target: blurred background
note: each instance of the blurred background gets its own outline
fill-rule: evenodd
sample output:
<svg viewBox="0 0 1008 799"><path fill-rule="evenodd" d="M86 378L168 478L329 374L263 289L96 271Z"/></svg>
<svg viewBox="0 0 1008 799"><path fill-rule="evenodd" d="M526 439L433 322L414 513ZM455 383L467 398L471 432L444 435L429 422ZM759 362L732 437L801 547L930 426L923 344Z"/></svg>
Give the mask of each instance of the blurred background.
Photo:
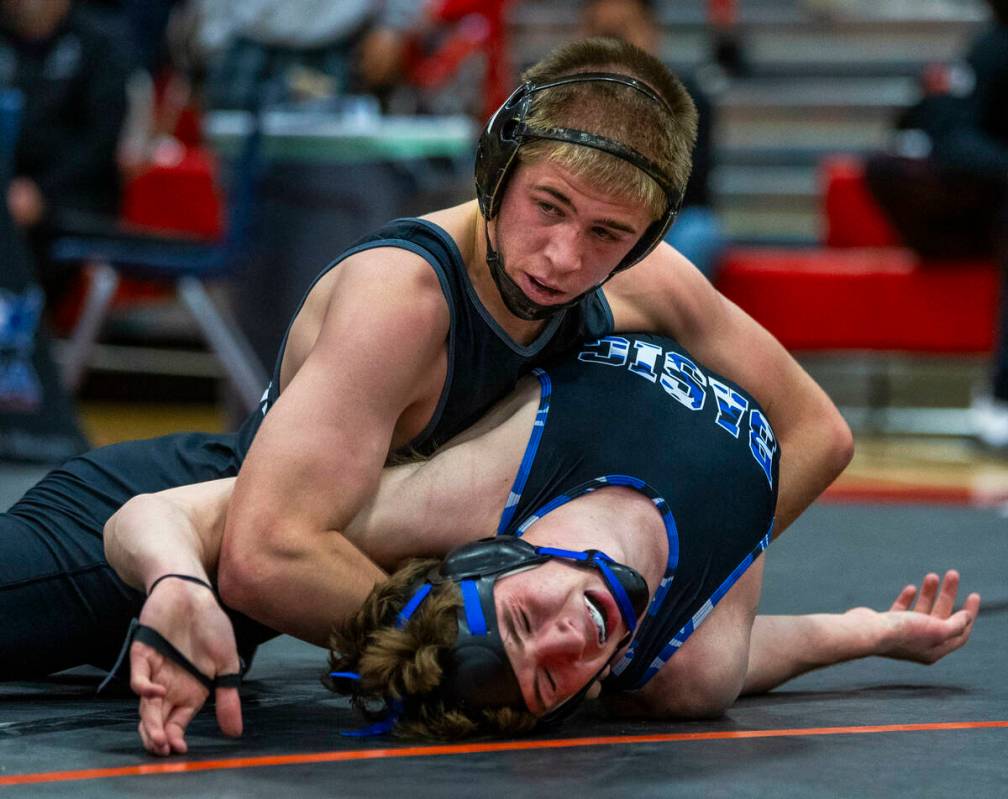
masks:
<svg viewBox="0 0 1008 799"><path fill-rule="evenodd" d="M340 250L392 217L422 213L472 198L473 147L482 123L516 83L518 73L559 43L590 34L619 35L657 54L685 80L701 111L701 135L685 209L668 237L725 293L777 335L836 401L858 437L858 455L832 492L837 496L950 498L1008 507L1008 344L999 322L1008 226L1008 40L1000 3L977 0L584 0L243 0L0 0L0 240L0 499L11 501L47 467L84 447L185 429L230 429L258 400L285 327L310 282Z"/></svg>

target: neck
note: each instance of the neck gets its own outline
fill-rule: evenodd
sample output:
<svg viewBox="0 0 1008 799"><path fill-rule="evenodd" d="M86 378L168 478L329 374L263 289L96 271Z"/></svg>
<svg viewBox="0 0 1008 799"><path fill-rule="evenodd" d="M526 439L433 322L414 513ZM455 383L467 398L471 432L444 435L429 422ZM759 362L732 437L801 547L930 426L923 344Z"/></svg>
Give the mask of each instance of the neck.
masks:
<svg viewBox="0 0 1008 799"><path fill-rule="evenodd" d="M636 490L620 487L609 487L581 496L554 510L532 525L524 535L525 541L540 546L551 546L576 550L597 549L616 560L637 570L644 578L653 596L664 575L668 556L667 534L661 518L650 499Z"/></svg>

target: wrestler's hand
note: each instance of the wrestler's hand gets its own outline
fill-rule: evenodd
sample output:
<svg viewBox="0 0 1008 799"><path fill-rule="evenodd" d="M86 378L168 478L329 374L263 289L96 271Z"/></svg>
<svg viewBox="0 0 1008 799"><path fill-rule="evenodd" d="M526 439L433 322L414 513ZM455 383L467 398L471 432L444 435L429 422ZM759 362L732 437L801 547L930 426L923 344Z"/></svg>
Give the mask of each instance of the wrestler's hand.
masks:
<svg viewBox="0 0 1008 799"><path fill-rule="evenodd" d="M162 582L146 601L140 616L140 623L153 628L169 641L201 671L210 677L239 671L239 660L232 624L207 587L171 578ZM146 644L138 641L130 645L131 688L140 698L139 734L146 750L157 755L186 752L185 729L209 696L207 689L185 670ZM237 688L216 688L216 715L219 727L225 735L236 737L242 734L241 706Z"/></svg>
<svg viewBox="0 0 1008 799"><path fill-rule="evenodd" d="M930 664L961 647L967 642L979 611L980 597L978 593L970 593L960 611L953 612L959 585L959 574L954 570L948 570L941 581L936 573L926 574L919 592L915 585L907 585L899 594L887 613L879 614L884 625L877 654L893 658ZM916 596L916 603L910 608Z"/></svg>

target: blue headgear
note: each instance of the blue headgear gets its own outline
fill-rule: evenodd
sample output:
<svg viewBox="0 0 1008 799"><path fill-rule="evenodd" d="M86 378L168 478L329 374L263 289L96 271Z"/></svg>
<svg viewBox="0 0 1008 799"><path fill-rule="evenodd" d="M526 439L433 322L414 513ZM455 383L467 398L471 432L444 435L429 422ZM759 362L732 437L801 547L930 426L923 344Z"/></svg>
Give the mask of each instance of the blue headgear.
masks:
<svg viewBox="0 0 1008 799"><path fill-rule="evenodd" d="M459 635L451 650L439 690L446 705L471 710L501 707L524 707L524 700L498 628L493 593L495 581L503 575L557 558L597 570L614 598L627 629L627 639L632 635L649 599L649 590L642 576L633 568L616 562L598 550L576 551L536 546L512 536L499 536L470 543L451 552L437 569L433 570L414 591L396 618L397 627L404 627L429 594L434 585L450 582L459 584L463 602L458 612ZM574 709L594 682L594 678L577 694L542 720L551 721L566 715Z"/></svg>
<svg viewBox="0 0 1008 799"><path fill-rule="evenodd" d="M673 222L682 202L684 187L678 187L660 166L629 146L600 135L577 129L531 126L526 120L538 92L573 83L601 82L626 86L647 97L671 115L671 109L664 99L643 82L627 75L601 72L574 73L539 85L529 80L520 85L489 120L480 138L476 155L475 178L477 198L484 220L488 265L501 296L512 313L526 320L543 319L580 302L584 294L562 304L543 306L530 300L505 272L499 256L490 243L486 223L498 213L506 182L521 146L530 140L543 139L567 142L600 150L634 165L654 180L666 194L666 208L664 214L647 228L633 248L613 270L610 276L639 262L660 242Z"/></svg>

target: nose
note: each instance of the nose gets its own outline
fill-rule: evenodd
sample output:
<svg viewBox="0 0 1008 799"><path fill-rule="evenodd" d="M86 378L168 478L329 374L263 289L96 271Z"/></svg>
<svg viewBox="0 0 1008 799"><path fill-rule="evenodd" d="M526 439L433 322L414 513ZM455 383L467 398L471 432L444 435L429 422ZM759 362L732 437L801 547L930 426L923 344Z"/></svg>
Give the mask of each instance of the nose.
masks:
<svg viewBox="0 0 1008 799"><path fill-rule="evenodd" d="M570 617L564 617L545 627L536 638L535 645L539 661L552 662L577 661L585 654L586 644L586 637L583 630Z"/></svg>
<svg viewBox="0 0 1008 799"><path fill-rule="evenodd" d="M575 224L554 225L547 244L542 253L550 263L554 273L573 273L579 271L582 267L581 239L580 232Z"/></svg>

